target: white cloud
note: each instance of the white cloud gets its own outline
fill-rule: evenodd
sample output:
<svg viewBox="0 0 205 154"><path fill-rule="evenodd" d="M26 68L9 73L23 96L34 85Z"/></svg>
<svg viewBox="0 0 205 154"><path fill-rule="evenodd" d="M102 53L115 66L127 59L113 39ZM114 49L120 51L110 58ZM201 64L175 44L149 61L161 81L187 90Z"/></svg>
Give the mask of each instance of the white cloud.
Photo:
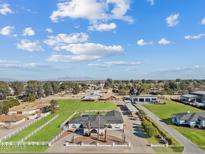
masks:
<svg viewBox="0 0 205 154"><path fill-rule="evenodd" d="M87 65L90 66L104 67L119 66L134 66L142 64L140 63L142 62L138 62L126 61L106 61L108 62L98 63L91 63Z"/></svg>
<svg viewBox="0 0 205 154"><path fill-rule="evenodd" d="M66 34L60 33L62 34L59 34L55 36L48 36L48 39L43 42L50 46L53 46L55 48L60 48L58 47L73 43L79 43L86 42L88 40L89 36L85 33L78 33Z"/></svg>
<svg viewBox="0 0 205 154"><path fill-rule="evenodd" d="M163 45L167 45L171 43L171 41L170 41L165 38L161 38L158 42L158 44Z"/></svg>
<svg viewBox="0 0 205 154"><path fill-rule="evenodd" d="M95 60L101 57L97 56L87 55L50 55L52 56L48 58L47 61L52 62L77 62L86 61Z"/></svg>
<svg viewBox="0 0 205 154"><path fill-rule="evenodd" d="M201 20L201 24L204 25L205 25L205 17Z"/></svg>
<svg viewBox="0 0 205 154"><path fill-rule="evenodd" d="M152 41L148 42L147 41L146 43L144 39L141 39L137 41L137 44L140 46L150 45L154 43Z"/></svg>
<svg viewBox="0 0 205 154"><path fill-rule="evenodd" d="M155 0L147 0L147 1L152 7L155 3Z"/></svg>
<svg viewBox="0 0 205 154"><path fill-rule="evenodd" d="M188 35L184 36L185 39L190 40L195 40L205 38L205 33L200 33L202 34L192 35Z"/></svg>
<svg viewBox="0 0 205 154"><path fill-rule="evenodd" d="M130 4L130 0L100 0L102 1L96 0L66 0L65 2L61 2L57 4L57 10L53 11L50 17L50 19L54 22L58 22L60 18L61 19L68 17L75 19L79 18L86 19L93 22L93 21L104 20L116 19L125 20L131 22L132 18L128 16L126 16L127 11L129 10Z"/></svg>
<svg viewBox="0 0 205 154"><path fill-rule="evenodd" d="M0 31L0 35L8 36L11 35L14 29L14 27L12 26L7 26L3 27Z"/></svg>
<svg viewBox="0 0 205 154"><path fill-rule="evenodd" d="M117 25L114 23L108 23L110 24L102 23L94 23L93 25L89 26L88 30L89 29L91 31L101 31L99 32L105 31L109 31L113 30L117 28Z"/></svg>
<svg viewBox="0 0 205 154"><path fill-rule="evenodd" d="M33 27L28 27L24 29L23 34L25 36L31 36L35 35L35 31L31 28Z"/></svg>
<svg viewBox="0 0 205 154"><path fill-rule="evenodd" d="M101 55L99 56L115 53L120 53L124 50L123 49L120 45L114 45L108 46L96 43L81 43L77 44L71 44L63 46L61 46L57 49L61 50L65 50L70 52L74 54L89 55Z"/></svg>
<svg viewBox="0 0 205 154"><path fill-rule="evenodd" d="M53 33L53 30L50 28L46 28L45 31L49 33Z"/></svg>
<svg viewBox="0 0 205 154"><path fill-rule="evenodd" d="M179 22L179 16L180 16L178 12L177 14L173 14L167 17L166 20L167 24L169 27L173 27L177 25Z"/></svg>
<svg viewBox="0 0 205 154"><path fill-rule="evenodd" d="M48 57L48 61L58 62L59 61L67 62L80 61L85 61L96 60L108 55L121 53L123 50L123 48L119 45L106 46L101 44L91 43L81 43L79 44L71 44L64 46L58 46L60 47L56 50L64 50L69 52L73 55L52 55L49 59Z"/></svg>
<svg viewBox="0 0 205 154"><path fill-rule="evenodd" d="M1 15L5 15L13 13L13 11L11 9L9 4L5 3L4 4L0 4L0 13Z"/></svg>
<svg viewBox="0 0 205 154"><path fill-rule="evenodd" d="M41 46L39 41L32 41L24 39L19 42L21 43L17 43L17 48L23 50L30 52L33 52L42 51L43 49Z"/></svg>
<svg viewBox="0 0 205 154"><path fill-rule="evenodd" d="M33 69L42 68L46 68L50 67L50 66L46 64L42 64L33 62L22 63L22 62L10 60L0 59L0 68L5 68L9 69L7 68L14 69Z"/></svg>

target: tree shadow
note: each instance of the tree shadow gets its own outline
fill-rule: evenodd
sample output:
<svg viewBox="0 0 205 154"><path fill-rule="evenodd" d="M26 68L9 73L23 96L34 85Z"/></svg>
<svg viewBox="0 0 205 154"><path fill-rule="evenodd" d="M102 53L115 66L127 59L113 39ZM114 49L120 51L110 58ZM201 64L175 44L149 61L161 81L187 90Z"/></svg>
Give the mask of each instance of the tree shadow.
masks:
<svg viewBox="0 0 205 154"><path fill-rule="evenodd" d="M149 137L142 126L141 125L137 125L137 124L133 126L134 132L133 134L136 136L140 137L141 138L149 138Z"/></svg>

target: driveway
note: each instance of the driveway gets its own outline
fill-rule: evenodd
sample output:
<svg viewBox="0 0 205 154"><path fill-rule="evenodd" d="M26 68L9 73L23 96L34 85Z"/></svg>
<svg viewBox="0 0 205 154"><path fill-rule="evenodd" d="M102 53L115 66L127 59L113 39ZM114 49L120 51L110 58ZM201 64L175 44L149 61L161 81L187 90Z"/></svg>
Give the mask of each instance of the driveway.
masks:
<svg viewBox="0 0 205 154"><path fill-rule="evenodd" d="M133 120L132 121L128 115L124 115L123 117L125 125L125 132L126 140L131 143L131 151L129 152L136 153L155 153L153 149L149 146L147 145L149 145L148 141L144 138L143 137L143 136L137 126L141 125L141 121L139 119Z"/></svg>
<svg viewBox="0 0 205 154"><path fill-rule="evenodd" d="M144 107L140 105L137 105L137 107L138 107L144 111L147 115L149 117L156 123L158 124L168 132L169 132L169 134L173 137L179 142L183 145L184 145L184 149L183 153L186 154L205 154L205 151L204 151L191 142L190 140L185 137L173 128L168 125L164 122L158 117L150 111Z"/></svg>

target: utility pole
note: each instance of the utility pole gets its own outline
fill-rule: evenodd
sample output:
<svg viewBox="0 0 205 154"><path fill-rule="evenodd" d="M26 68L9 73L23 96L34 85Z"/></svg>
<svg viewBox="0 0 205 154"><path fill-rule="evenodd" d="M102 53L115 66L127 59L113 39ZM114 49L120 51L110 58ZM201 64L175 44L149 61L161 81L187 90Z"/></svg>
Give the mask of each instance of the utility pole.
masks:
<svg viewBox="0 0 205 154"><path fill-rule="evenodd" d="M98 114L98 134L97 137L99 141L100 133L100 112L96 113Z"/></svg>

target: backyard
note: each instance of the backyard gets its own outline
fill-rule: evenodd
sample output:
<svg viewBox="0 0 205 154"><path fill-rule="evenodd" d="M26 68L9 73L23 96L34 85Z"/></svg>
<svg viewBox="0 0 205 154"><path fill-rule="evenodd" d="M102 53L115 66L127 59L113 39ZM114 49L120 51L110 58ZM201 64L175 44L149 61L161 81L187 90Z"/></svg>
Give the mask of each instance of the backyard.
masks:
<svg viewBox="0 0 205 154"><path fill-rule="evenodd" d="M171 119L172 115L178 113L190 111L191 112L203 112L203 110L187 105L168 100L161 100L167 104L162 105L148 104L144 105L145 107L158 116L165 122L170 125L177 130L182 134L189 139L194 143L200 147L204 149L205 149L205 130L185 127L176 126L172 124Z"/></svg>
<svg viewBox="0 0 205 154"><path fill-rule="evenodd" d="M116 107L113 103L109 102L82 102L79 100L59 100L59 108L55 113L48 116L42 119L35 123L8 139L5 141L19 141L37 128L39 127L52 118L56 115L59 115L57 119L56 119L50 123L45 127L29 138L28 137L27 141L38 141L42 142L46 141L47 142L49 141L61 132L62 129L59 127L61 123L65 121L69 116L76 111L93 110L111 110L116 109ZM39 146L37 147L32 147L12 148L0 149L0 152L26 152L44 151L48 148L43 146Z"/></svg>

